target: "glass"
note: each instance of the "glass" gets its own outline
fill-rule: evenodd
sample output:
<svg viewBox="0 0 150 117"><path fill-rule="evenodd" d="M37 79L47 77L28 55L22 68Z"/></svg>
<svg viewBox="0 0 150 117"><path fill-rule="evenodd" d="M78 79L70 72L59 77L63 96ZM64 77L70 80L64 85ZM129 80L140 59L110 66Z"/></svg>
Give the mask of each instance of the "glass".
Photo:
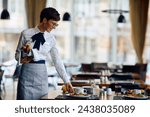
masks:
<svg viewBox="0 0 150 117"><path fill-rule="evenodd" d="M115 91L116 95L120 95L118 94L121 93L121 88L123 88L119 85L115 85Z"/></svg>
<svg viewBox="0 0 150 117"><path fill-rule="evenodd" d="M57 21L50 20L51 24L52 22L53 27L57 27L58 26Z"/></svg>
<svg viewBox="0 0 150 117"><path fill-rule="evenodd" d="M89 79L89 83L91 86L95 86L96 84L95 85L95 80L93 79Z"/></svg>

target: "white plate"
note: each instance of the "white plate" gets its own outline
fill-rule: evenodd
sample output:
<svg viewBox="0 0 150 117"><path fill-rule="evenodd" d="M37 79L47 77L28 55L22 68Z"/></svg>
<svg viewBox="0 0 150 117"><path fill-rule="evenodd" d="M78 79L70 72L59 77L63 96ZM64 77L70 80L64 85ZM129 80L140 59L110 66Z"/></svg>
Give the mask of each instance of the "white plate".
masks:
<svg viewBox="0 0 150 117"><path fill-rule="evenodd" d="M66 96L73 98L88 98L92 95L73 95L67 94Z"/></svg>
<svg viewBox="0 0 150 117"><path fill-rule="evenodd" d="M124 96L125 99L130 100L147 100L148 98L148 96L139 97L131 96Z"/></svg>

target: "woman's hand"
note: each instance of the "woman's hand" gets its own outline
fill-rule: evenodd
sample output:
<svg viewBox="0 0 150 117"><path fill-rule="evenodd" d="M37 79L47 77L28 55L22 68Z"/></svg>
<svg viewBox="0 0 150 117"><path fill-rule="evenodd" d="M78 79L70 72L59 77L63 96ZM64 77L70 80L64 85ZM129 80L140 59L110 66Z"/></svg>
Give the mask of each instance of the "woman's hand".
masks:
<svg viewBox="0 0 150 117"><path fill-rule="evenodd" d="M23 51L27 53L31 50L31 46L28 44L27 44L22 47Z"/></svg>
<svg viewBox="0 0 150 117"><path fill-rule="evenodd" d="M69 83L67 83L62 87L63 93L74 93L74 90L72 85L69 81Z"/></svg>
<svg viewBox="0 0 150 117"><path fill-rule="evenodd" d="M29 63L33 58L33 56L29 56L25 55L26 56L21 56L21 58L20 62L23 64ZM21 49L25 52L24 53L28 54L31 50L31 46L28 44L24 45Z"/></svg>

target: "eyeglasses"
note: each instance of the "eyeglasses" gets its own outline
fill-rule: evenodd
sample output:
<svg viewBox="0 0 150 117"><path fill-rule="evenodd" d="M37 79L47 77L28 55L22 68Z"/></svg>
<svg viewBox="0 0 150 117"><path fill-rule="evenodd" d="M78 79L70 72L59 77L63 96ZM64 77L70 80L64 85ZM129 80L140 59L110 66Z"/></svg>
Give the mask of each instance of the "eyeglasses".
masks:
<svg viewBox="0 0 150 117"><path fill-rule="evenodd" d="M52 24L54 28L58 26L57 21L50 20L50 21Z"/></svg>

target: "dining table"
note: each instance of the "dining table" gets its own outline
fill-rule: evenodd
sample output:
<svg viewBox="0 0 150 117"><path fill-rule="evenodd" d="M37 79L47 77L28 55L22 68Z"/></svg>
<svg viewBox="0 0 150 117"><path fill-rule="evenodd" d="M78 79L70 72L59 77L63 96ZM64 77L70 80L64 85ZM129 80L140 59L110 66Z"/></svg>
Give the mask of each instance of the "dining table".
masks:
<svg viewBox="0 0 150 117"><path fill-rule="evenodd" d="M124 94L118 93L117 93L113 91L111 95L108 95L107 92L100 93L99 95L95 95L83 96L71 96L67 94L58 93L60 94L55 94L55 96L50 93L47 95L41 97L40 100L150 100L150 96L138 97L131 97Z"/></svg>
<svg viewBox="0 0 150 117"><path fill-rule="evenodd" d="M145 100L150 99L150 95L146 96L148 97L140 98L135 99L137 98L135 98L127 97L126 93L124 93L121 89L120 92L117 92L117 90L112 90L111 94L108 94L107 89L110 87L108 87L110 84L115 82L118 83L118 82L121 83L121 81L108 81L110 82L99 84L95 85L98 86L100 86L98 90L96 90L97 92L93 95L94 94L90 94L83 96L73 96L68 94L64 94L62 90L62 85L58 86L58 88L54 90L49 91L49 93L48 94L41 97L40 99L43 100L134 100L132 99L137 100ZM141 83L142 89L132 89L132 91L135 90L141 90L146 91L144 90L148 87L150 87L150 85L145 84L142 82L137 81L139 82L137 83ZM73 83L73 87L81 87L92 86L90 85L74 85ZM135 81L129 82L126 81L126 83L135 83ZM147 93L143 93L144 96ZM82 82L81 80L80 82Z"/></svg>
<svg viewBox="0 0 150 117"><path fill-rule="evenodd" d="M96 85L97 86L101 89L106 88L113 88L110 86L113 84L121 86L122 89L125 85L126 86L125 88L129 86L130 86L133 88L133 90L137 88L138 85L139 89L145 89L150 86L146 84L145 83L143 80L139 79L120 80L111 80L107 78L111 75L109 72L103 74L99 72L77 72L72 74L71 79L70 81L73 87L80 87ZM65 99L73 100L71 99L75 100L79 99L80 101L81 99L88 100L125 100L127 97L123 94L119 94L114 90L112 89L112 94L107 96L106 89L104 93L96 93L99 95L95 95L81 96L77 96L65 95L63 94L61 89L53 91L52 91L51 91L46 95L41 97L41 100L45 100L49 99L56 100L67 100ZM58 87L62 87L64 84L62 80L61 79L58 83ZM119 75L124 75L123 73L119 73ZM135 86L136 87L133 87L131 86ZM127 75L126 73L125 75Z"/></svg>

